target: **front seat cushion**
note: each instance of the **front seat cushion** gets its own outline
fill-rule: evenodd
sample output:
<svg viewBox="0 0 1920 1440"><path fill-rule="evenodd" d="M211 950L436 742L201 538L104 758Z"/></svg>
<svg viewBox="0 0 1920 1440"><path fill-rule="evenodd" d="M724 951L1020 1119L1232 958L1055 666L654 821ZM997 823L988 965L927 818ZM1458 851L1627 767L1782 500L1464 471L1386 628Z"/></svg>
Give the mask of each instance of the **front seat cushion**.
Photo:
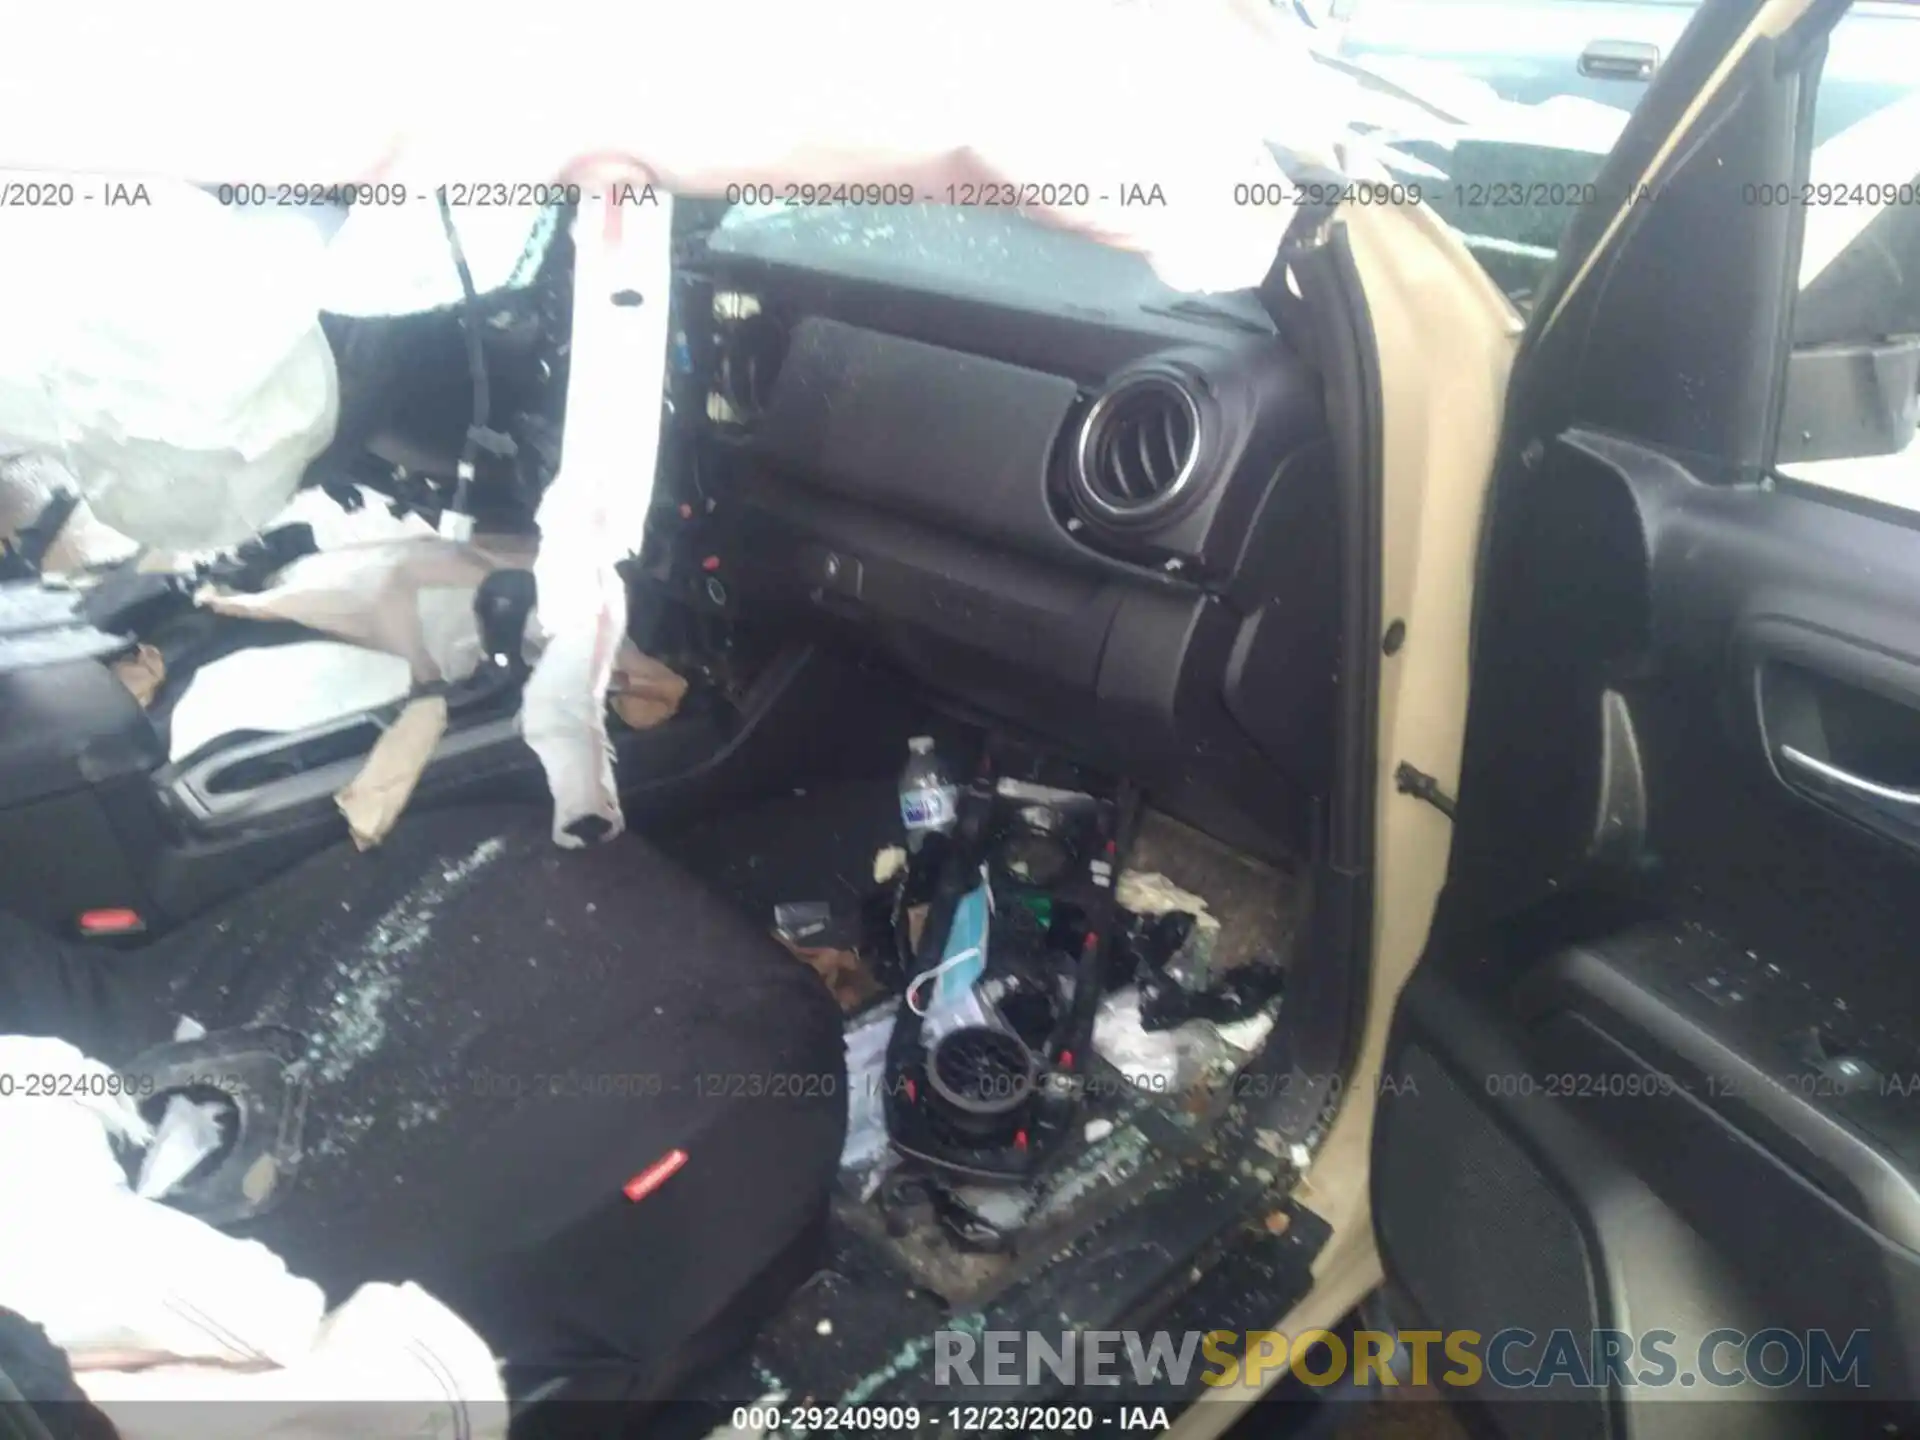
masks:
<svg viewBox="0 0 1920 1440"><path fill-rule="evenodd" d="M234 1230L264 1241L338 1301L364 1280L415 1280L456 1309L508 1360L535 1370L620 1366L636 1391L674 1368L689 1337L710 1327L761 1271L820 1225L846 1124L844 1057L837 1009L814 974L644 842L632 836L578 853L551 846L545 816L529 809L449 809L409 816L378 851L362 855L343 845L317 856L142 953L111 958L150 993L139 1043L164 1038L180 1014L212 1029L273 1023L305 1033L311 1091L301 1163L281 1204Z"/></svg>

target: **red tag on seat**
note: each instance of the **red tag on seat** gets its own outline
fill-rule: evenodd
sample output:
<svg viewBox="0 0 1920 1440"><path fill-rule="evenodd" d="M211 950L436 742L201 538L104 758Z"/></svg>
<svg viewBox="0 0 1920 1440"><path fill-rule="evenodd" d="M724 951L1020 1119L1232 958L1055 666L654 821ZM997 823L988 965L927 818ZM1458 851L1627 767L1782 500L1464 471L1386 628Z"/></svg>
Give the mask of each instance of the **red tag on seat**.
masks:
<svg viewBox="0 0 1920 1440"><path fill-rule="evenodd" d="M114 907L85 911L78 917L77 927L82 936L135 934L145 931L145 921L138 912L129 908Z"/></svg>
<svg viewBox="0 0 1920 1440"><path fill-rule="evenodd" d="M623 1186L623 1192L630 1201L638 1202L650 1194L686 1164L689 1155L683 1150L677 1148L670 1151L637 1174Z"/></svg>

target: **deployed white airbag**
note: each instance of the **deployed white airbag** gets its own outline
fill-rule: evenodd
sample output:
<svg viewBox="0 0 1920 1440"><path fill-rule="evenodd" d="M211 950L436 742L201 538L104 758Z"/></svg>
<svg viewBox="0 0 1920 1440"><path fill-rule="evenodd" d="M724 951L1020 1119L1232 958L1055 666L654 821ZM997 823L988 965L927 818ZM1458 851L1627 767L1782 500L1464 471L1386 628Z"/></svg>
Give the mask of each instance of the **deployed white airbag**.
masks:
<svg viewBox="0 0 1920 1440"><path fill-rule="evenodd" d="M1019 211L1145 256L1165 284L1192 291L1247 289L1267 275L1295 213L1294 193L1268 142L1326 156L1339 129L1302 38L1261 0L1065 0L1042 7L988 0L958 28L944 12L871 0L835 0L823 10L755 0L689 7L641 5L591 22L610 50L648 57L636 83L560 85L539 109L429 104L409 85L407 107L379 114L402 90L379 91L352 136L387 135L357 163L318 167L399 190L399 205L347 216L330 261L319 223L264 223L190 187L147 180L154 204L109 216L99 203L0 214L10 268L0 280L0 306L27 319L0 334L0 441L60 454L101 520L148 544L189 552L239 542L280 510L335 426L337 377L315 316L324 307L374 315L453 304L458 288L451 260L439 267L434 187L478 178L579 184L570 367L562 466L539 507L538 614L544 647L525 693L521 724L556 798L555 839L565 846L622 829L605 701L626 628L626 585L616 566L642 546L659 442L671 271L668 192L731 194L773 212L792 191L806 205L888 197ZM551 238L552 213L525 206L511 219L456 218L476 285L523 283ZM524 17L522 56L574 54L583 13L566 4ZM263 136L185 129L212 149L171 162L203 177L257 172L239 159ZM787 76L842 59L851 36L869 60L853 83L794 87ZM439 26L383 30L378 59L462 43ZM1032 70L1099 75L1093 96L1052 82L993 85L1009 54ZM730 104L711 105L712 70L691 60L723 54ZM124 153L111 144L88 151L84 116L60 153ZM456 57L393 73L464 74ZM295 112L261 106L267 132ZM75 186L97 196L109 182L79 179Z"/></svg>
<svg viewBox="0 0 1920 1440"><path fill-rule="evenodd" d="M358 206L350 212L330 242L321 308L336 315L371 316L415 314L459 305L464 297L459 276L450 259L449 242L442 216L423 192L416 204ZM557 208L463 206L450 211L477 295L529 285L560 226Z"/></svg>
<svg viewBox="0 0 1920 1440"><path fill-rule="evenodd" d="M347 545L303 557L282 568L268 588L257 593L223 594L208 588L195 597L202 607L232 617L292 621L334 637L404 658L418 682L463 680L482 660L481 641L473 611L474 591L497 566L494 558L475 546L430 535Z"/></svg>
<svg viewBox="0 0 1920 1440"><path fill-rule="evenodd" d="M324 241L318 228L293 216L281 223L250 222L194 186L155 178L132 184L78 176L0 174L0 183L20 181L24 192L71 185L75 204L0 207L0 450L32 450L60 457L98 520L143 543L179 550L207 549L244 540L288 503L308 462L330 441L337 418L338 384L333 356L318 322L317 284ZM130 203L106 205L109 191Z"/></svg>
<svg viewBox="0 0 1920 1440"><path fill-rule="evenodd" d="M541 760L555 803L553 840L567 849L583 844L582 828L608 840L624 829L606 717L606 699L627 631L627 586L615 567L641 547L654 485L662 418L658 397L664 392L671 266L671 204L621 206L590 197L582 201L576 223L571 361L563 462L538 507L540 545L534 564L544 648L524 692L521 731Z"/></svg>
<svg viewBox="0 0 1920 1440"><path fill-rule="evenodd" d="M224 1234L201 1220L130 1191L116 1148L143 1149L153 1137L122 1077L61 1040L0 1034L0 1235L0 1305L25 1317L67 1354L79 1384L125 1440L241 1440L448 1435L497 1440L506 1434L507 1407L496 1360L480 1337L446 1306L412 1283L363 1285L329 1315L321 1286L296 1275L265 1244Z"/></svg>

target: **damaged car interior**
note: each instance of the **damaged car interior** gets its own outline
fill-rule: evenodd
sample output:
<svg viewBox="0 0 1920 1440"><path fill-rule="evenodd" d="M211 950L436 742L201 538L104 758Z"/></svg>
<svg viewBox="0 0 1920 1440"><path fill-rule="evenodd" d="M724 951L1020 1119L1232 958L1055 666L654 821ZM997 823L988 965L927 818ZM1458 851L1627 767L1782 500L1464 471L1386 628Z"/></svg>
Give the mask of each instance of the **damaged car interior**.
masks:
<svg viewBox="0 0 1920 1440"><path fill-rule="evenodd" d="M892 181L798 203L773 186L547 187L496 225L441 190L377 233L378 184L288 218L251 186L177 183L170 202L268 248L405 240L425 279L357 270L232 416L182 404L171 450L123 419L151 399L93 339L128 302L109 288L58 364L1 371L0 449L0 1080L3 1217L59 1243L0 1247L0 1382L48 1337L127 1440L148 1440L173 1367L220 1399L277 1370L318 1393L356 1374L500 1404L462 1435L766 1438L750 1406L814 1407L797 1433L1079 1433L1087 1389L1044 1367L987 1382L936 1371L938 1335L1261 1332L1554 1330L1877 1327L1882 1378L1913 1374L1920 1178L1901 1075L1920 1075L1910 972L1920 661L1912 636L1920 347L1913 203L1831 217L1754 199L1815 174L1817 79L1840 4L1710 0L1617 130L1536 162L1589 168L1563 234L1509 215L1468 235L1406 188L1453 153L1424 101L1407 137L1363 127L1330 152L1268 148L1293 195L1257 282L1203 292L1174 285L1150 255L1000 204L914 201ZM1496 1435L1830 1434L1833 1411L1747 1406L1699 1431L1608 1379L1559 1406L1507 1405L1480 1371L1460 1409ZM1300 1352L1272 1372L1126 1374L1098 1394L1192 1440L1224 1434L1267 1389L1301 1400ZM1910 94L1862 124L1840 158L1914 178ZM142 1275L117 1316L73 1298ZM1471 163L1505 163L1485 128Z"/></svg>
<svg viewBox="0 0 1920 1440"><path fill-rule="evenodd" d="M643 555L624 566L630 633L609 694L614 772L632 836L567 859L580 879L514 899L531 917L507 921L469 878L527 850L548 800L540 763L520 735L537 507L557 468L569 368L573 267L567 214L526 285L418 317L326 319L340 384L338 425L288 510L237 550L165 567L145 548L81 570L52 563L78 505L34 456L12 456L14 495L52 494L10 544L0 807L1 907L125 970L191 950L166 1004L205 1027L248 994L247 1024L111 1056L162 1076L242 1060L264 1076L169 1198L273 1244L302 1274L338 1274L276 1202L241 1193L262 1154L301 1194L333 1194L445 1123L438 1102L309 1102L446 995L416 992L406 952L483 936L476 986L499 964L548 968L599 942L649 995L727 990L635 1071L601 1074L571 1037L562 1085L675 1095L699 1130L664 1150L713 1185L777 1191L762 1203L681 1182L642 1209L723 1212L722 1263L688 1252L681 1334L657 1314L642 1337L597 1315L607 1353L552 1354L483 1287L506 1260L428 1262L403 1224L360 1238L483 1328L537 1424L542 1400L706 1395L717 1408L771 1388L883 1396L929 1359L896 1343L962 1313L1071 1313L1076 1323L1116 1325L1207 1271L1253 1326L1304 1290L1316 1226L1272 1194L1290 1162L1262 1114L1295 1096L1268 1054L1280 996L1313 920L1334 779L1340 588L1338 466L1309 317L1277 257L1269 290L1197 300L1162 284L1144 260L1000 209L835 206L789 211L694 201L677 205L665 416ZM422 703L445 707L382 829L363 834L351 796L389 783L377 758ZM291 1006L246 978L248 947L297 911L317 971ZM652 1182L638 1165L606 1188L629 1209ZM449 540L446 514L471 516L471 541ZM845 1034L816 1022L831 994Z"/></svg>

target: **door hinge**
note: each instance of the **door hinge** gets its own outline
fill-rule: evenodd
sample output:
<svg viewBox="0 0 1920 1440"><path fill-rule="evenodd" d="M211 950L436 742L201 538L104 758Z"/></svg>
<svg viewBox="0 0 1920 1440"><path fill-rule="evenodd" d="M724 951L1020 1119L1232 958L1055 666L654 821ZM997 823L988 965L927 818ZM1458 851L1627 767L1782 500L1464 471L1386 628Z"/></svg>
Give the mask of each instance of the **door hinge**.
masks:
<svg viewBox="0 0 1920 1440"><path fill-rule="evenodd" d="M1455 817L1455 800L1441 790L1436 779L1406 762L1400 762L1395 771L1396 788L1402 793L1410 795L1427 803L1451 820Z"/></svg>

